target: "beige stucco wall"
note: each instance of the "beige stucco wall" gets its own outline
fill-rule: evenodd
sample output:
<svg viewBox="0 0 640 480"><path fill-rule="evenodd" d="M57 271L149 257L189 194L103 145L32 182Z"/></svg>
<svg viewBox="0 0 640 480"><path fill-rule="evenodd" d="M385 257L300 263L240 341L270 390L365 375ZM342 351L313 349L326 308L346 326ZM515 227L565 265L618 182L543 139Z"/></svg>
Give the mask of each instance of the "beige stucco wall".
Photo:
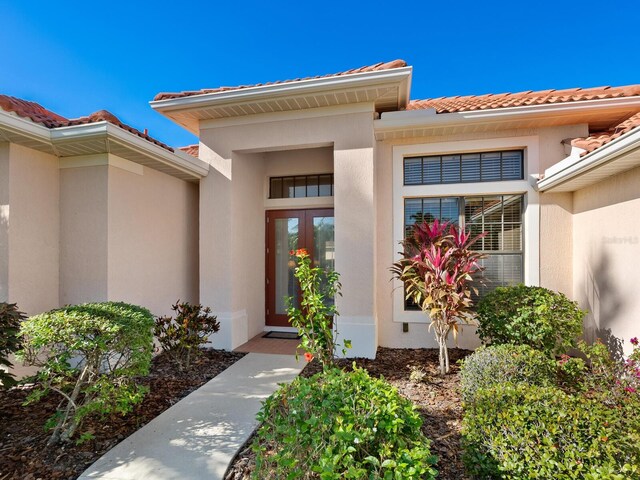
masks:
<svg viewBox="0 0 640 480"><path fill-rule="evenodd" d="M376 200L377 218L376 241L376 298L378 317L379 342L381 346L398 347L436 347L433 336L425 324L409 323L409 332L402 332L402 323L393 320L393 289L389 267L398 248L393 239L393 190L391 180L393 176L392 159L394 146L402 146L426 144L447 144L449 152L456 153L456 143L466 142L465 148L472 148L474 142L484 145L493 141L497 144L511 138L527 138L536 148L527 153L527 166L528 182L532 184L543 169L567 157L561 140L585 134L586 125L575 125L549 128L508 130L467 134L444 135L378 142L376 156ZM535 195L529 191L526 208L531 209L538 224L534 222L525 222L525 242L529 239L530 245L525 246L533 254L539 255L539 259L524 268L535 268L526 276L537 279L531 283L538 283L569 294L573 292L572 275L572 194L555 194ZM457 344L466 348L474 348L479 344L474 327L465 326ZM464 187L451 185L451 194L459 194ZM531 238L526 233L534 227L539 232ZM451 338L451 346L456 344Z"/></svg>
<svg viewBox="0 0 640 480"><path fill-rule="evenodd" d="M291 118L272 116L260 123L234 125L202 124L200 135L200 157L211 164L213 169L201 183L200 221L201 229L200 243L201 301L214 306L224 327L213 343L221 347L232 348L246 341L255 328L264 328L264 270L264 187L265 171L254 168L261 153L273 157L271 152L332 146L333 168L335 179L336 268L342 275L344 297L337 302L341 315L338 325L343 335L354 340L359 354L371 357L375 353L376 335L373 290L373 269L375 226L373 199L373 117L372 106L366 111L355 113L338 112L317 117ZM254 190L259 174L260 178L259 196ZM252 234L247 243L240 238L248 233ZM260 200L261 210L251 203ZM250 290L250 295L241 294L242 290Z"/></svg>
<svg viewBox="0 0 640 480"><path fill-rule="evenodd" d="M65 168L60 171L60 305L99 301L106 301L108 297L107 263L108 247L108 165L101 165L79 168Z"/></svg>
<svg viewBox="0 0 640 480"><path fill-rule="evenodd" d="M9 142L0 142L0 302L7 302L9 293L9 275L8 271L9 263L9 214L10 210L9 197Z"/></svg>
<svg viewBox="0 0 640 480"><path fill-rule="evenodd" d="M58 204L59 198L58 159L54 156L15 144L4 144L0 149L0 260L0 292L8 301L18 303L20 309L30 314L56 307L58 302L58 273L59 223Z"/></svg>
<svg viewBox="0 0 640 480"><path fill-rule="evenodd" d="M589 187L576 191L573 200L573 296L588 313L585 323L585 331L588 341L599 337L606 341L616 350L621 343L626 353L630 352L629 339L640 334L640 297L637 292L637 287L640 283L640 270L635 266L640 254L640 167L614 176Z"/></svg>
<svg viewBox="0 0 640 480"><path fill-rule="evenodd" d="M191 302L198 302L198 186L175 178L146 167L131 164L104 154L104 164L93 166L74 166L73 162L66 161L66 168L61 169L61 195L60 304L69 304L107 300L128 302L145 306L157 315L171 313L170 306L178 299ZM83 165L83 158L76 158L77 165Z"/></svg>
<svg viewBox="0 0 640 480"><path fill-rule="evenodd" d="M113 166L108 166L108 298L143 305L157 315L171 314L171 304L178 300L198 302L198 184L183 181L146 167L142 168L142 175Z"/></svg>

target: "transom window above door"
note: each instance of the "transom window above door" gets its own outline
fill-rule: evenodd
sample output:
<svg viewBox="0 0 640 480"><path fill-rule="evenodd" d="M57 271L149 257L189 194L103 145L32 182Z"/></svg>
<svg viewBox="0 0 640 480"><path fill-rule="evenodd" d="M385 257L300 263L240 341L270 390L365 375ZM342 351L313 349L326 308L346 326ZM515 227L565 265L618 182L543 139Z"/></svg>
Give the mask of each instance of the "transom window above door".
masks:
<svg viewBox="0 0 640 480"><path fill-rule="evenodd" d="M405 186L456 183L485 182L523 179L523 151L519 150L476 153L440 155L417 157L409 157L404 159L403 172Z"/></svg>
<svg viewBox="0 0 640 480"><path fill-rule="evenodd" d="M269 181L269 199L294 198L319 197L328 197L333 196L333 189L334 181L333 174L330 173L326 174L321 174L294 176L271 177Z"/></svg>

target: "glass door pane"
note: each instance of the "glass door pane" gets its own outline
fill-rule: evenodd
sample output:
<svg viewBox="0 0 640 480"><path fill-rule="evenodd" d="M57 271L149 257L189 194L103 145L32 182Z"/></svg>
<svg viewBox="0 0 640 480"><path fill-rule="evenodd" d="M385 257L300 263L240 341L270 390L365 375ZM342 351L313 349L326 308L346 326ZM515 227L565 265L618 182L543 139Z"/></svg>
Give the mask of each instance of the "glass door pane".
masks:
<svg viewBox="0 0 640 480"><path fill-rule="evenodd" d="M292 296L299 307L299 287L294 275L294 270L296 265L294 257L290 256L289 251L301 248L299 238L300 220L296 217L291 218L278 218L274 220L275 241L275 314L280 315L287 313L287 298Z"/></svg>
<svg viewBox="0 0 640 480"><path fill-rule="evenodd" d="M334 216L322 217L313 217L313 233L314 249L313 253L314 265L320 267L325 270L334 270L335 260L334 233Z"/></svg>

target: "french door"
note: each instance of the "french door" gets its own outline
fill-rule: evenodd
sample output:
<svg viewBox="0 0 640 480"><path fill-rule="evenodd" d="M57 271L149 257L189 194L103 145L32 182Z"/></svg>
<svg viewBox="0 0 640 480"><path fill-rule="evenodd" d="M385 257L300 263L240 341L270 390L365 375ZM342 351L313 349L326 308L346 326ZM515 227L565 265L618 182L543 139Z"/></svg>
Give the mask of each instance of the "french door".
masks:
<svg viewBox="0 0 640 480"><path fill-rule="evenodd" d="M294 270L296 266L296 258L290 255L290 251L305 248L309 254L313 265L326 269L334 269L334 218L333 209L309 209L305 210L274 210L266 212L266 326L290 327L287 314L287 298L292 297L297 306L300 302L300 294L298 282L294 276Z"/></svg>

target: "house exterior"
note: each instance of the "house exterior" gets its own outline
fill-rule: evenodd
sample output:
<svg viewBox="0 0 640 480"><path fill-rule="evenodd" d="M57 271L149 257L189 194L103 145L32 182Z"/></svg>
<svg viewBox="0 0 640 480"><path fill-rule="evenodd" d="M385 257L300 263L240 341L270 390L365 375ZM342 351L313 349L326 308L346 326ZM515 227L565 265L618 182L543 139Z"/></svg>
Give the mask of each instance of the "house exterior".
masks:
<svg viewBox="0 0 640 480"><path fill-rule="evenodd" d="M63 303L117 298L149 306L158 314L178 297L212 306L223 327L212 339L215 346L231 350L267 329L287 329L284 296L297 295L289 249L307 248L317 265L334 268L341 274L343 296L336 299L340 316L336 323L341 337L352 340L351 356L373 357L377 347L435 347L426 316L405 303L401 286L391 281L390 266L396 258L407 227L418 220L438 218L453 221L473 231L489 231L480 248L488 254L485 273L490 286L521 282L564 292L589 312L585 325L588 339L603 338L616 348L639 332L640 300L634 291L640 276L633 263L640 251L640 86L614 87L410 100L412 68L400 59L327 76L255 85L158 94L150 106L199 137L199 144L178 152L115 120L80 124L85 129L103 126L99 153L87 148L80 137L63 136L78 125L46 125L0 110L0 121L23 122L11 131L0 122L5 142L0 149L0 166L22 164L23 177L0 177L10 188L0 187L9 224L0 254L0 292L21 303L43 286L21 279L26 267L38 272L46 262L52 275L46 286L49 300L29 307L30 313ZM34 186L30 154L52 170L40 175L42 200L50 212L38 219L21 224L21 185ZM18 139L20 129L35 127L46 137L44 147ZM465 327L457 343L470 349L479 344L473 327ZM40 234L28 247L40 260L28 256L21 240L42 229L52 234L48 244ZM101 155L97 165L84 158L88 155Z"/></svg>
<svg viewBox="0 0 640 480"><path fill-rule="evenodd" d="M198 298L198 180L209 171L204 162L152 139L145 133L123 124L114 116L104 111L74 120L65 119L35 103L0 95L0 301L16 302L27 313L34 314L64 305L91 301L124 300L147 306L157 314L171 313L170 304L179 298L195 302Z"/></svg>

